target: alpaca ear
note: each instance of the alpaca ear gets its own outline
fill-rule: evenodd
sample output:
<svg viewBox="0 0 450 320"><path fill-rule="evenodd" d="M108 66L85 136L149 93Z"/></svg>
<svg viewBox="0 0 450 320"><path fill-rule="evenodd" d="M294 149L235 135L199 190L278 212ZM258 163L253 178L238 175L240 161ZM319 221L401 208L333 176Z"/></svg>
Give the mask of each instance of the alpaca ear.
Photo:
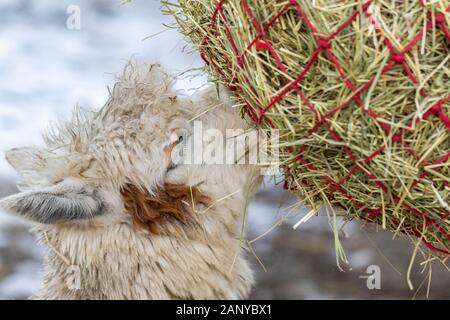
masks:
<svg viewBox="0 0 450 320"><path fill-rule="evenodd" d="M45 165L45 161L42 155L41 150L35 147L23 147L21 148L14 148L9 150L5 152L5 157L7 161L18 173L23 174L29 172L36 171Z"/></svg>
<svg viewBox="0 0 450 320"><path fill-rule="evenodd" d="M38 190L29 191L10 196L0 200L0 208L6 211L35 222L46 224L55 224L69 221L89 219L102 214L103 210L102 202L99 198L95 189L87 186L77 180L71 179L62 182L56 185Z"/></svg>

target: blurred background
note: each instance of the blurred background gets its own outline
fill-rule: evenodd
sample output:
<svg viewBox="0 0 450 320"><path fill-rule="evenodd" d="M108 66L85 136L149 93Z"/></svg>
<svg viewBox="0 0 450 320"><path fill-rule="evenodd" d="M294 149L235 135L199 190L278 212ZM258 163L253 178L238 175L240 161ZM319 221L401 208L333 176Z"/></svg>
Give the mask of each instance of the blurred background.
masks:
<svg viewBox="0 0 450 320"><path fill-rule="evenodd" d="M3 159L3 152L10 147L42 143L40 132L59 118L67 118L75 105L90 109L99 109L107 99L108 87L113 85L115 76L130 58L148 62L158 62L180 77L177 87L189 93L188 89L201 87L206 81L204 74L191 77L182 75L185 70L202 67L202 62L175 30L167 30L163 24L172 22L170 18L163 15L158 0L135 0L131 1L109 0L0 0L0 11L0 123L0 198L16 192L15 183L17 179L13 171ZM249 253L256 274L257 284L250 298L268 299L426 299L429 270L423 271L417 260L411 274L414 291L408 288L406 275L413 247L407 238L392 239L391 233L374 231L374 226L365 226L357 222L346 223L340 236L350 265L341 264L342 272L336 264L334 236L324 214L314 217L307 223L294 230L292 226L306 214L307 210L296 204L296 200L280 187L268 181L250 205L249 234L247 234L255 253ZM39 287L44 248L38 246L26 223L0 212L0 299L24 299ZM450 299L450 274L441 263L433 265L429 299ZM373 270L374 266L380 271L380 285L377 289L367 285L367 270Z"/></svg>

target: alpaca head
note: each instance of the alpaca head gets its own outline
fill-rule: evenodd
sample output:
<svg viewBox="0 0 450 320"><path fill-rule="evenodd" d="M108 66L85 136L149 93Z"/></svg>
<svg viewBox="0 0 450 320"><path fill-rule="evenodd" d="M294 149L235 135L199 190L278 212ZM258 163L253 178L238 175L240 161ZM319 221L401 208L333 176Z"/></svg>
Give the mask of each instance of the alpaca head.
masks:
<svg viewBox="0 0 450 320"><path fill-rule="evenodd" d="M105 106L98 113L77 112L71 121L60 126L45 136L46 146L42 148L32 147L12 149L6 153L6 159L22 177L21 193L0 200L0 208L38 223L47 224L56 224L69 222L92 221L92 218L123 217L125 206L122 193L125 187L132 187L149 195L155 195L163 185L166 172L172 168L171 153L182 147L182 142L190 132L189 113L189 101L177 98L172 88L172 78L165 73L156 65L138 65L130 63L116 83Z"/></svg>

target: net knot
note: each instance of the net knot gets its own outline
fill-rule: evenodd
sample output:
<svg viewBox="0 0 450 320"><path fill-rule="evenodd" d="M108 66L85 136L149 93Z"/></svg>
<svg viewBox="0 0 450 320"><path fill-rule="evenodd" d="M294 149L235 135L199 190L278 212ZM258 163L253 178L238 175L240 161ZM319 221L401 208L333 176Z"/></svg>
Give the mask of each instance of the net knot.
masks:
<svg viewBox="0 0 450 320"><path fill-rule="evenodd" d="M323 49L329 49L331 46L331 44L329 40L325 38L319 38L318 41L319 47Z"/></svg>
<svg viewBox="0 0 450 320"><path fill-rule="evenodd" d="M405 58L404 54L398 53L394 54L393 55L392 53L391 58L394 62L398 64L402 64L404 62Z"/></svg>
<svg viewBox="0 0 450 320"><path fill-rule="evenodd" d="M396 133L396 134L393 135L392 140L392 141L397 142L402 142L403 138L402 138L401 134Z"/></svg>
<svg viewBox="0 0 450 320"><path fill-rule="evenodd" d="M443 103L441 102L439 102L433 106L430 110L431 110L431 112L435 113L439 113L441 111Z"/></svg>
<svg viewBox="0 0 450 320"><path fill-rule="evenodd" d="M435 18L435 23L440 24L445 22L445 16L442 14L436 14L434 20Z"/></svg>

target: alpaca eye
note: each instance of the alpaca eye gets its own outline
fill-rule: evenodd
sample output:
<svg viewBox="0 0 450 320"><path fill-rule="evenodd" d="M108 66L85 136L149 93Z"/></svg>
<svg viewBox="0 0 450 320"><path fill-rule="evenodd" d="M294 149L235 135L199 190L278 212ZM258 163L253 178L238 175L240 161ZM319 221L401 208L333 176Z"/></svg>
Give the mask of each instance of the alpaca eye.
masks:
<svg viewBox="0 0 450 320"><path fill-rule="evenodd" d="M177 144L183 142L184 138L183 136L179 136L177 142Z"/></svg>

